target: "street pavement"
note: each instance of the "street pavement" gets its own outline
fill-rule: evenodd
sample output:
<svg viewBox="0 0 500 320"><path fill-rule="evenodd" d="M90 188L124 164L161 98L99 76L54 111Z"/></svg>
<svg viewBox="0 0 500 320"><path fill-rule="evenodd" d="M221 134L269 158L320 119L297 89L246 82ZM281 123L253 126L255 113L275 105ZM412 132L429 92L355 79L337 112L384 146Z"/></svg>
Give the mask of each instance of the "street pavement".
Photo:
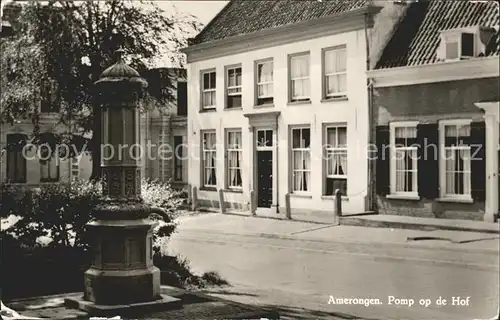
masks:
<svg viewBox="0 0 500 320"><path fill-rule="evenodd" d="M446 231L397 230L342 226L320 226L315 224L216 214L180 217L178 231L165 246L166 252L187 257L194 272L216 271L230 283L230 287L213 289L209 293L231 300L279 309L285 319L419 319L489 319L498 311L499 291L499 238L491 235ZM435 237L443 240L407 241L408 237Z"/></svg>

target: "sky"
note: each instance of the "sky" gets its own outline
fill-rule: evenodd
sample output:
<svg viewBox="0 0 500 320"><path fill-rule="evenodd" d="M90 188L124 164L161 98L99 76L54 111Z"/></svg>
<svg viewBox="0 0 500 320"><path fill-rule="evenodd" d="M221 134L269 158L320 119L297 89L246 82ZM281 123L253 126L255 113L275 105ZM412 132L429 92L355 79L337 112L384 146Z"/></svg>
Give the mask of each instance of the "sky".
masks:
<svg viewBox="0 0 500 320"><path fill-rule="evenodd" d="M221 10L228 1L213 1L209 0L199 1L184 0L172 1L164 1L159 0L154 1L158 6L165 10L169 10L173 4L179 11L192 14L192 15L197 16L202 24L205 25ZM3 0L0 3L0 14L1 14L4 4L11 1L7 1Z"/></svg>
<svg viewBox="0 0 500 320"><path fill-rule="evenodd" d="M198 17L200 21L205 26L229 1L209 1L211 0L199 1L184 0L182 1L154 1L158 6L165 10L167 10L172 3L179 11L191 14Z"/></svg>
<svg viewBox="0 0 500 320"><path fill-rule="evenodd" d="M175 12L190 14L198 18L202 25L203 26L207 25L220 11L229 1L220 1L202 0L198 1L186 0L177 0L173 1L161 0L154 0L155 4L165 11L169 15ZM169 54L162 54L161 54L151 61L152 66L161 67L172 67L170 66L178 67L177 63L173 63L169 61ZM4 5L11 1L0 0L0 14L2 13ZM197 34L189 34L188 37L193 37Z"/></svg>

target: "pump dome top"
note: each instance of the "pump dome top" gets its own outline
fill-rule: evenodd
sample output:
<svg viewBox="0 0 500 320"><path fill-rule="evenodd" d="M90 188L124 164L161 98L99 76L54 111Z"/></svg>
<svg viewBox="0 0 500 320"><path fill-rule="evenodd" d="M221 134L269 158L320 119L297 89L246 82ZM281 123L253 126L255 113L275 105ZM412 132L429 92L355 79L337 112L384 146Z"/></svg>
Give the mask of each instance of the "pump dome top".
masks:
<svg viewBox="0 0 500 320"><path fill-rule="evenodd" d="M100 79L95 83L98 84L108 82L127 81L132 82L136 82L140 83L145 87L147 86L147 82L140 76L139 72L125 63L123 59L124 50L120 48L115 52L117 56L117 62L103 71L100 76Z"/></svg>

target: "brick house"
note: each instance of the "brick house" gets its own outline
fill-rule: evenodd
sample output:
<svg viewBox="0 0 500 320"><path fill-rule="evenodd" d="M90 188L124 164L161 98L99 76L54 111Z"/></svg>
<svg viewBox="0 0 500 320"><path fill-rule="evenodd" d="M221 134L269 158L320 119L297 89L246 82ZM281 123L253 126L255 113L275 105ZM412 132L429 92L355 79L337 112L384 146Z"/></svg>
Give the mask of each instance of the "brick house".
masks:
<svg viewBox="0 0 500 320"><path fill-rule="evenodd" d="M189 108L188 137L191 155L189 159L189 184L198 190L197 197L200 206L219 207L218 189L224 191L225 207L248 209L251 191L255 191L258 208L268 208L274 213L284 214L286 194L290 194L290 207L296 212L331 215L334 189L340 189L343 194L343 208L345 212L356 213L370 210L370 176L366 153L370 129L366 70L376 62L397 21L403 16L407 7L387 1L251 1L233 0L202 30L185 51L188 61L188 80Z"/></svg>
<svg viewBox="0 0 500 320"><path fill-rule="evenodd" d="M375 69L367 73L372 82L372 102L378 153L376 164L376 197L379 214L391 214L427 217L468 219L493 221L498 212L499 102L499 11L497 2L449 1L421 1L411 3L406 14L385 49Z"/></svg>

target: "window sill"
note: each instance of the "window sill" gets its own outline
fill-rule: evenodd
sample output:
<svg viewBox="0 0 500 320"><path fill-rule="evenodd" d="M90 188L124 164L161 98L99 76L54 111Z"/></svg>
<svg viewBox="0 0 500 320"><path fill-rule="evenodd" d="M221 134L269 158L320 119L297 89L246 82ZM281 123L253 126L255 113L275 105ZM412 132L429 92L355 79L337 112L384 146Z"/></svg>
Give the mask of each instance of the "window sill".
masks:
<svg viewBox="0 0 500 320"><path fill-rule="evenodd" d="M210 187L202 186L204 187L200 187L199 190L202 191L217 191L217 188L215 187Z"/></svg>
<svg viewBox="0 0 500 320"><path fill-rule="evenodd" d="M347 101L349 100L347 96L341 96L337 97L327 98L326 97L321 100L322 103L326 103L342 101Z"/></svg>
<svg viewBox="0 0 500 320"><path fill-rule="evenodd" d="M228 107L224 108L224 111L239 110L243 110L243 108L241 107L237 107L227 108Z"/></svg>
<svg viewBox="0 0 500 320"><path fill-rule="evenodd" d="M459 198L447 197L443 197L445 198L440 198L436 199L436 201L446 203L457 203L470 204L474 203L474 200L471 198Z"/></svg>
<svg viewBox="0 0 500 320"><path fill-rule="evenodd" d="M310 194L293 193L290 193L290 197L299 198L305 198L312 199L312 195Z"/></svg>
<svg viewBox="0 0 500 320"><path fill-rule="evenodd" d="M243 192L243 190L241 189L224 189L223 192L228 193L233 193L242 194Z"/></svg>
<svg viewBox="0 0 500 320"><path fill-rule="evenodd" d="M310 104L312 103L311 100L307 100L302 101L290 101L286 104L289 106L301 105Z"/></svg>
<svg viewBox="0 0 500 320"><path fill-rule="evenodd" d="M275 106L274 104L264 104L260 105L254 105L254 108L271 108Z"/></svg>
<svg viewBox="0 0 500 320"><path fill-rule="evenodd" d="M199 113L204 113L215 112L218 110L215 108L209 108L205 109L203 108L199 110Z"/></svg>
<svg viewBox="0 0 500 320"><path fill-rule="evenodd" d="M335 196L331 195L322 195L321 198L323 200L331 200L331 201L335 200ZM341 196L341 200L346 202L349 201L349 197L347 196Z"/></svg>
<svg viewBox="0 0 500 320"><path fill-rule="evenodd" d="M390 194L386 196L387 199L396 200L404 200L419 201L421 200L420 196L416 195L412 195L408 194L409 195L399 194Z"/></svg>

